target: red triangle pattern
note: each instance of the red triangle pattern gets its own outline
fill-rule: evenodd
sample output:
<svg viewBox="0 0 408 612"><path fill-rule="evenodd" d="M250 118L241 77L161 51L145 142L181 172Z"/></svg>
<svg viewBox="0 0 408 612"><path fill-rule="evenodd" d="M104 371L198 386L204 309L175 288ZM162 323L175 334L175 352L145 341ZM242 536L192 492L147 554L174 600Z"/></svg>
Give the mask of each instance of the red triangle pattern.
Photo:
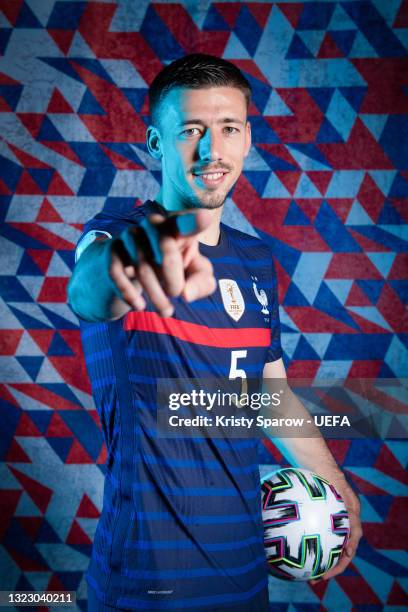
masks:
<svg viewBox="0 0 408 612"><path fill-rule="evenodd" d="M359 326L361 333L370 334L384 334L389 333L387 329L381 326L380 326L373 322L354 312L350 311L349 310L349 314L355 322Z"/></svg>
<svg viewBox="0 0 408 612"><path fill-rule="evenodd" d="M12 193L12 192L2 179L0 179L0 195L11 195ZM1 105L1 101L0 103L0 112L9 112L8 110L4 111L2 110Z"/></svg>
<svg viewBox="0 0 408 612"><path fill-rule="evenodd" d="M13 439L6 456L6 462L23 463L32 463L29 457L15 439Z"/></svg>
<svg viewBox="0 0 408 612"><path fill-rule="evenodd" d="M98 509L93 503L87 494L84 494L77 511L76 516L80 518L100 518L100 512Z"/></svg>
<svg viewBox="0 0 408 612"><path fill-rule="evenodd" d="M397 550L401 548L401 543L407 541L408 535L408 531L406 521L406 500L403 496L394 498L388 513L387 518L382 522L380 530L378 523L374 523L366 522L364 526L364 535L368 543L375 548L380 548L392 550Z"/></svg>
<svg viewBox="0 0 408 612"><path fill-rule="evenodd" d="M85 450L76 438L75 438L72 445L67 457L65 461L66 464L93 464L94 461Z"/></svg>
<svg viewBox="0 0 408 612"><path fill-rule="evenodd" d="M282 303L286 295L287 290L291 282L291 278L290 276L279 262L275 258L274 262L277 275L278 279L278 295L279 303Z"/></svg>
<svg viewBox="0 0 408 612"><path fill-rule="evenodd" d="M408 594L396 580L394 580L393 584L388 596L387 601L387 605L401 606L406 607L408 600Z"/></svg>
<svg viewBox="0 0 408 612"><path fill-rule="evenodd" d="M36 218L36 222L64 222L59 214L52 205L46 197L41 206Z"/></svg>
<svg viewBox="0 0 408 612"><path fill-rule="evenodd" d="M38 303L48 302L52 302L65 303L67 300L66 289L69 279L64 277L46 277L43 284L39 295L37 299Z"/></svg>
<svg viewBox="0 0 408 612"><path fill-rule="evenodd" d="M140 170L145 169L140 165L133 161L125 157L116 152L101 144L101 147L105 153L109 158L117 169Z"/></svg>
<svg viewBox="0 0 408 612"><path fill-rule="evenodd" d="M92 544L92 541L86 533L85 533L76 520L74 520L71 527L66 540L66 544L75 545L88 545Z"/></svg>
<svg viewBox="0 0 408 612"><path fill-rule="evenodd" d="M357 284L353 282L345 304L345 306L371 306L372 304L367 296Z"/></svg>
<svg viewBox="0 0 408 612"><path fill-rule="evenodd" d="M381 448L376 460L374 467L382 472L404 484L408 484L408 473L398 460L393 454L388 447L384 444Z"/></svg>
<svg viewBox="0 0 408 612"><path fill-rule="evenodd" d="M2 0L1 4L1 8L11 25L14 26L16 22L20 12L24 0Z"/></svg>
<svg viewBox="0 0 408 612"><path fill-rule="evenodd" d="M287 372L289 378L298 378L302 379L307 378L314 379L318 370L320 366L320 360L299 360L297 361L292 361L289 365Z"/></svg>
<svg viewBox="0 0 408 612"><path fill-rule="evenodd" d="M348 378L369 378L376 379L379 375L380 370L382 365L382 361L378 360L377 361L371 360L357 360L353 362L348 374Z"/></svg>
<svg viewBox="0 0 408 612"><path fill-rule="evenodd" d="M48 169L52 167L49 165L34 157L28 153L20 149L8 141L7 144L17 158L20 162L25 168L40 169Z"/></svg>
<svg viewBox="0 0 408 612"><path fill-rule="evenodd" d="M213 4L214 6L230 27L232 30L235 26L236 22L241 6L241 3L239 2L230 3L226 2L218 2Z"/></svg>
<svg viewBox="0 0 408 612"><path fill-rule="evenodd" d="M49 571L48 565L40 560L26 557L26 556L20 553L15 549L9 546L8 551L10 555L16 564L22 572L44 572Z"/></svg>
<svg viewBox="0 0 408 612"><path fill-rule="evenodd" d="M26 412L22 412L14 435L16 436L33 437L42 437L42 434L29 416Z"/></svg>
<svg viewBox="0 0 408 612"><path fill-rule="evenodd" d="M54 412L51 418L46 431L45 434L46 437L74 437L74 435L65 422L61 417L58 412Z"/></svg>
<svg viewBox="0 0 408 612"><path fill-rule="evenodd" d="M74 193L61 176L56 170L53 176L48 187L47 192L48 195L61 195L73 196Z"/></svg>
<svg viewBox="0 0 408 612"><path fill-rule="evenodd" d="M72 42L75 32L74 30L54 29L47 29L48 33L62 52L66 55L68 52Z"/></svg>
<svg viewBox="0 0 408 612"><path fill-rule="evenodd" d="M20 119L23 124L33 137L35 140L39 133L44 117L44 113L17 113L17 117Z"/></svg>
<svg viewBox="0 0 408 612"><path fill-rule="evenodd" d="M327 439L326 442L331 452L334 456L339 465L342 465L345 460L346 456L351 444L351 440L331 439Z"/></svg>
<svg viewBox="0 0 408 612"><path fill-rule="evenodd" d="M382 278L377 269L371 262L365 253L334 253L326 273L325 278L342 279L352 279L356 278L363 279L380 279Z"/></svg>
<svg viewBox="0 0 408 612"><path fill-rule="evenodd" d="M293 195L295 191L301 175L301 171L282 171L276 170L275 173L278 178L281 182L284 185L291 195Z"/></svg>
<svg viewBox="0 0 408 612"><path fill-rule="evenodd" d="M408 0L403 0L393 25L392 27L395 28L408 28Z"/></svg>
<svg viewBox="0 0 408 612"><path fill-rule="evenodd" d="M302 12L304 7L304 3L300 3L286 4L278 3L277 5L286 18L293 27L295 29L296 29Z"/></svg>
<svg viewBox="0 0 408 612"><path fill-rule="evenodd" d="M0 330L0 355L15 355L16 350L22 336L25 330L11 329L6 330Z"/></svg>
<svg viewBox="0 0 408 612"><path fill-rule="evenodd" d="M359 604L370 605L381 605L381 601L370 586L362 576L344 576L340 575L336 578L340 587L345 593L353 604L355 607Z"/></svg>
<svg viewBox="0 0 408 612"><path fill-rule="evenodd" d="M54 336L56 330L42 330L30 329L32 330L27 330L31 337L36 343L45 355L47 355L49 347Z"/></svg>
<svg viewBox="0 0 408 612"><path fill-rule="evenodd" d="M335 198L331 199L327 199L327 202L342 222L345 223L348 216L354 200L350 198Z"/></svg>
<svg viewBox="0 0 408 612"><path fill-rule="evenodd" d="M405 280L407 274L408 266L408 253L397 253L389 273L386 279L393 280Z"/></svg>
<svg viewBox="0 0 408 612"><path fill-rule="evenodd" d="M19 482L20 482L33 501L43 513L45 513L49 503L53 494L52 490L11 466L8 467Z"/></svg>
<svg viewBox="0 0 408 612"><path fill-rule="evenodd" d="M373 252L386 252L391 250L383 245L362 235L358 232L350 228L351 229L347 229L354 239L364 251Z"/></svg>
<svg viewBox="0 0 408 612"><path fill-rule="evenodd" d="M329 171L309 171L305 172L312 182L323 196L326 193L328 186L332 178L333 173Z"/></svg>
<svg viewBox="0 0 408 612"><path fill-rule="evenodd" d="M71 106L66 100L60 91L56 88L55 88L50 99L47 109L47 113L72 113L74 112Z"/></svg>
<svg viewBox="0 0 408 612"><path fill-rule="evenodd" d="M79 165L83 166L82 162L71 148L68 143L61 141L42 141L42 144L55 151L61 155L74 162Z"/></svg>
<svg viewBox="0 0 408 612"><path fill-rule="evenodd" d="M406 307L402 302L397 294L389 284L385 284L382 290L376 305L379 311L392 328L397 333L405 333L408 328L408 315Z"/></svg>
<svg viewBox="0 0 408 612"><path fill-rule="evenodd" d="M268 18L272 8L272 4L267 3L263 2L257 2L253 3L248 3L247 5L249 10L258 23L261 28L264 29Z"/></svg>
<svg viewBox="0 0 408 612"><path fill-rule="evenodd" d="M8 75L4 73L0 72L0 85L20 85L21 83Z"/></svg>
<svg viewBox="0 0 408 612"><path fill-rule="evenodd" d="M302 211L307 217L310 221L313 224L322 204L323 200L321 199L307 199L297 198L296 201L297 204Z"/></svg>
<svg viewBox="0 0 408 612"><path fill-rule="evenodd" d="M0 96L0 112L13 112L12 109L3 96Z"/></svg>
<svg viewBox="0 0 408 612"><path fill-rule="evenodd" d="M263 74L260 69L254 61L249 59L243 59L239 60L231 60L231 62L237 66L241 70L248 73L255 78L266 84L270 86L269 82Z"/></svg>
<svg viewBox="0 0 408 612"><path fill-rule="evenodd" d="M358 200L373 221L377 222L379 216L385 203L385 197L369 174L366 174L360 187L357 197Z"/></svg>
<svg viewBox="0 0 408 612"><path fill-rule="evenodd" d="M98 457L96 461L96 464L101 465L105 465L107 460L107 451L106 446L104 443L101 448L101 450Z"/></svg>
<svg viewBox="0 0 408 612"><path fill-rule="evenodd" d="M14 192L18 195L41 195L43 192L28 172L24 169L21 175L18 183Z"/></svg>
<svg viewBox="0 0 408 612"><path fill-rule="evenodd" d="M49 249L27 249L27 253L36 264L43 274L46 275L51 259L53 255L53 251Z"/></svg>
<svg viewBox="0 0 408 612"><path fill-rule="evenodd" d="M51 407L54 411L55 409L68 410L78 410L78 405L75 404L67 400L61 396L37 384L31 383L12 383L10 386L39 402Z"/></svg>
<svg viewBox="0 0 408 612"><path fill-rule="evenodd" d="M355 329L319 310L311 306L285 306L285 309L296 325L300 329L304 332L317 333L356 333ZM304 378L313 378L314 376L310 376L305 374ZM299 364L305 363L301 360Z"/></svg>
<svg viewBox="0 0 408 612"><path fill-rule="evenodd" d="M357 118L350 133L348 141L344 143L322 143L317 146L334 169L351 170L359 170L364 169L369 170L375 168L379 170L392 170L393 166L389 159L384 152L382 148L369 131L361 120Z"/></svg>
<svg viewBox="0 0 408 612"><path fill-rule="evenodd" d="M4 400L6 402L12 405L19 407L19 403L12 395L5 384L0 384L0 398Z"/></svg>
<svg viewBox="0 0 408 612"><path fill-rule="evenodd" d="M330 34L331 33L326 33L321 45L317 58L322 59L329 59L340 58L345 57L343 53L339 48Z"/></svg>

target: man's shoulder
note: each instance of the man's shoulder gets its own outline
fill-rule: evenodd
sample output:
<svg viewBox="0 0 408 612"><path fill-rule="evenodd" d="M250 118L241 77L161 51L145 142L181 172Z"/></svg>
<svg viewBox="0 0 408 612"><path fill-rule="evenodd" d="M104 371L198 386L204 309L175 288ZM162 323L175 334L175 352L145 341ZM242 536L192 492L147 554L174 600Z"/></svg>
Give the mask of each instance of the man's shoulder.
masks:
<svg viewBox="0 0 408 612"><path fill-rule="evenodd" d="M260 256L271 258L272 252L268 244L258 236L255 236L233 227L224 223L220 224L228 236L229 241L234 247L245 251L245 255L249 257L260 258Z"/></svg>
<svg viewBox="0 0 408 612"><path fill-rule="evenodd" d="M107 222L109 221L114 222L134 222L136 223L148 214L154 203L149 200L143 203L140 202L132 198L109 198L105 203L102 209L90 219L89 219L85 225L97 223L100 221Z"/></svg>

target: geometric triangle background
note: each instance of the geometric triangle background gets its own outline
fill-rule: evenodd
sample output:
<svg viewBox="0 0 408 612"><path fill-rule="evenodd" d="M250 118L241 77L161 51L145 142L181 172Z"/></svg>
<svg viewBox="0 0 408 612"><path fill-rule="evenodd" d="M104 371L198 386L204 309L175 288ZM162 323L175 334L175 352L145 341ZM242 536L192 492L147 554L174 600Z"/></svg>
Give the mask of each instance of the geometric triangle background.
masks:
<svg viewBox="0 0 408 612"><path fill-rule="evenodd" d="M78 610L86 611L86 585L83 579L102 503L106 453L98 413L93 401L80 342L77 319L66 303L66 286L74 261L73 251L85 222L108 202L112 207L154 196L160 179L159 168L147 154L145 132L148 121L147 87L162 66L187 52L202 51L230 59L247 75L254 92L249 114L254 140L242 174L225 206L224 217L229 224L263 238L273 251L278 277L284 358L289 377L317 379L329 371L347 378L408 377L407 342L406 230L408 186L407 2L401 0L356 2L215 2L135 3L136 9L125 2L25 1L3 2L0 35L1 66L0 71L0 194L2 222L0 249L0 501L0 590L76 590ZM364 538L349 571L326 584L294 586L271 579L271 610L401 610L406 602L406 556L403 550L406 521L406 442L399 440L328 440L332 452L362 499ZM267 443L260 453L261 471L288 462L275 445Z"/></svg>

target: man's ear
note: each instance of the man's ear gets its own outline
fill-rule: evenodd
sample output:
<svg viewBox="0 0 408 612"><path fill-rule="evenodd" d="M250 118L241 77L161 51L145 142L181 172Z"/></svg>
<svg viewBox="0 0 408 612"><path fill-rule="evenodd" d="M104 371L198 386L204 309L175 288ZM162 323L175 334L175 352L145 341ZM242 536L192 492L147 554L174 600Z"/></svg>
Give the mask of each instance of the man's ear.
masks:
<svg viewBox="0 0 408 612"><path fill-rule="evenodd" d="M150 155L156 159L161 159L162 155L161 139L159 131L156 127L150 125L147 129L146 136L147 147Z"/></svg>
<svg viewBox="0 0 408 612"><path fill-rule="evenodd" d="M251 135L251 125L249 120L247 120L245 128L246 132L246 141L244 157L247 157L251 147L252 136Z"/></svg>

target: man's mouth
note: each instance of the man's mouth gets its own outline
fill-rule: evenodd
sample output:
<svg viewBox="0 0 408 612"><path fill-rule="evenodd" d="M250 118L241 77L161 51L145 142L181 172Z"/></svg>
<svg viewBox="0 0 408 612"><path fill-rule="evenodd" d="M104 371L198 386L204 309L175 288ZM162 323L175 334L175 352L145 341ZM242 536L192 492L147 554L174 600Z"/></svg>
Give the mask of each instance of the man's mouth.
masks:
<svg viewBox="0 0 408 612"><path fill-rule="evenodd" d="M204 172L192 172L193 176L199 179L207 186L215 186L221 183L224 179L224 176L229 172L226 170L216 170L218 171Z"/></svg>

